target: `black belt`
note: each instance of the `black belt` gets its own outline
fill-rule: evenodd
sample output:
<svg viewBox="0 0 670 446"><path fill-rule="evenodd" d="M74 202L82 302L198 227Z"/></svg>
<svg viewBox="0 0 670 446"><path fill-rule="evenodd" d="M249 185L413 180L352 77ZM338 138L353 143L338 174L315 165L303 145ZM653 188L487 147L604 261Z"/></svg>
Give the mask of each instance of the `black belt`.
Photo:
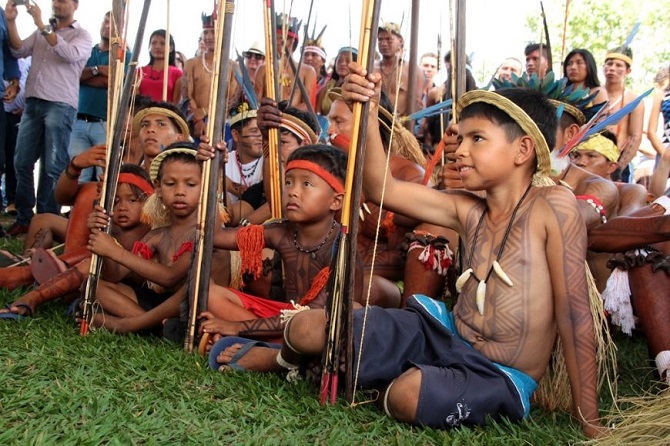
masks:
<svg viewBox="0 0 670 446"><path fill-rule="evenodd" d="M95 116L87 114L81 113L77 113L77 118L78 120L82 120L88 122L98 122L105 121L105 119Z"/></svg>

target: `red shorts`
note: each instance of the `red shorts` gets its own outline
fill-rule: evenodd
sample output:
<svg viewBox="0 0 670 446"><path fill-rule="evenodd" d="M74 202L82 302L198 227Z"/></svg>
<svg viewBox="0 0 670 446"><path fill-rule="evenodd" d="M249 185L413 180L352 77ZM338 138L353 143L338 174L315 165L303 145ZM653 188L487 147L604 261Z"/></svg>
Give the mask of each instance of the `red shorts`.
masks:
<svg viewBox="0 0 670 446"><path fill-rule="evenodd" d="M288 309L293 310L294 308L293 304L266 299L250 295L240 291L239 290L229 289L239 297L245 309L250 311L259 318L267 318L280 315L282 310Z"/></svg>

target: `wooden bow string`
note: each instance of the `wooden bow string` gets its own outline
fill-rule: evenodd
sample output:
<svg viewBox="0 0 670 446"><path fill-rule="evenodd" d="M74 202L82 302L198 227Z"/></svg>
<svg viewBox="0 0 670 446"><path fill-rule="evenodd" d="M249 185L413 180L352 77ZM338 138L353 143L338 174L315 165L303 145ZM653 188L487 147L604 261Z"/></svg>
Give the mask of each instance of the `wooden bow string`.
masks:
<svg viewBox="0 0 670 446"><path fill-rule="evenodd" d="M207 310L209 288L212 260L213 237L216 229L218 210L217 190L219 183L219 168L221 161L220 150L215 150L215 158L203 162L202 171L202 190L198 210L198 220L194 250L188 281L189 311L188 323L184 347L189 352L193 352L198 315ZM224 136L224 119L219 117L226 115L229 69L229 61L234 9L235 5L234 0L220 1L217 9L215 39L215 43L214 66L209 107L210 112L207 127L207 135L212 145L222 141Z"/></svg>
<svg viewBox="0 0 670 446"><path fill-rule="evenodd" d="M116 85L111 90L116 93L108 97L108 114L110 108L117 111L108 121L106 163L105 175L103 179L100 201L99 203L110 216L113 209L118 177L120 171L123 153L123 143L131 98L137 72L136 68L144 34L151 0L145 0L138 27L131 60L124 80L123 72L125 59L125 44L120 48L113 60L115 64L114 74L110 79L114 78ZM102 266L101 258L92 253L89 272L83 292L83 308L80 332L83 336L88 333L92 315L92 304L96 295L98 280ZM115 0L113 6L118 11L125 6L125 0ZM120 17L125 14L113 12L114 17ZM119 33L117 29L115 36L114 40L118 40ZM123 89L118 88L123 80ZM120 99L117 93L121 90ZM109 232L109 226L105 232Z"/></svg>
<svg viewBox="0 0 670 446"><path fill-rule="evenodd" d="M278 70L276 32L276 18L274 4L274 0L262 0L265 6L264 13L266 64L265 80L266 84L266 94L272 100L277 101L277 93L279 90L277 80ZM272 219L280 219L282 215L281 175L279 156L279 132L277 128L270 128L268 131L268 158L270 174L270 195L269 200Z"/></svg>
<svg viewBox="0 0 670 446"><path fill-rule="evenodd" d="M323 355L320 394L321 404L334 404L337 396L340 356L344 340L345 360L345 391L348 402L353 400L354 389L352 376L353 348L352 321L353 283L357 254L355 239L358 231L358 210L360 206L362 183L362 174L369 104L353 103L353 126L348 158L347 173L341 219L341 230L335 262L334 273L328 286L329 294L327 306L327 338ZM377 37L377 23L379 22L380 0L364 0L363 5L359 49L359 56L369 73L373 70L375 53L374 48Z"/></svg>

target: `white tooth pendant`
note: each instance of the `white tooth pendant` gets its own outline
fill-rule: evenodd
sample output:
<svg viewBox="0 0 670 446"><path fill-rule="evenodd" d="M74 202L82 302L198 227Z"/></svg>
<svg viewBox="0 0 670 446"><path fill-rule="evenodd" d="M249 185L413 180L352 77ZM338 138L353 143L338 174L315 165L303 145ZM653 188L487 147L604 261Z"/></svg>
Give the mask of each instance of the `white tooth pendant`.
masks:
<svg viewBox="0 0 670 446"><path fill-rule="evenodd" d="M455 286L458 293L459 292L460 293L462 288L473 272L473 268L469 268L463 272L459 277L456 282Z"/></svg>
<svg viewBox="0 0 670 446"><path fill-rule="evenodd" d="M493 264L493 268L497 276L510 287L513 287L513 283L507 274L505 273L500 265L497 260L494 260Z"/></svg>
<svg viewBox="0 0 670 446"><path fill-rule="evenodd" d="M477 287L476 294L476 304L480 315L484 316L484 308L486 289L486 282L481 279Z"/></svg>

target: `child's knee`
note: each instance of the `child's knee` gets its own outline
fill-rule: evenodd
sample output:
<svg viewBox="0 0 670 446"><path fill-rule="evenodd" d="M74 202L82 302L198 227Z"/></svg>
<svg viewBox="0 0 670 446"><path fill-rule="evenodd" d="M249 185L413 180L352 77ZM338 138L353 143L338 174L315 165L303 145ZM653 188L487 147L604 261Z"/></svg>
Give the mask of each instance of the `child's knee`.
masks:
<svg viewBox="0 0 670 446"><path fill-rule="evenodd" d="M288 345L295 351L304 354L311 354L315 351L321 351L324 342L326 319L325 310L311 310L297 313L291 319L287 325L285 331L285 339Z"/></svg>
<svg viewBox="0 0 670 446"><path fill-rule="evenodd" d="M417 410L421 386L422 375L420 370L412 367L391 383L387 389L384 399L384 411L391 417L407 423L414 423L416 419Z"/></svg>

